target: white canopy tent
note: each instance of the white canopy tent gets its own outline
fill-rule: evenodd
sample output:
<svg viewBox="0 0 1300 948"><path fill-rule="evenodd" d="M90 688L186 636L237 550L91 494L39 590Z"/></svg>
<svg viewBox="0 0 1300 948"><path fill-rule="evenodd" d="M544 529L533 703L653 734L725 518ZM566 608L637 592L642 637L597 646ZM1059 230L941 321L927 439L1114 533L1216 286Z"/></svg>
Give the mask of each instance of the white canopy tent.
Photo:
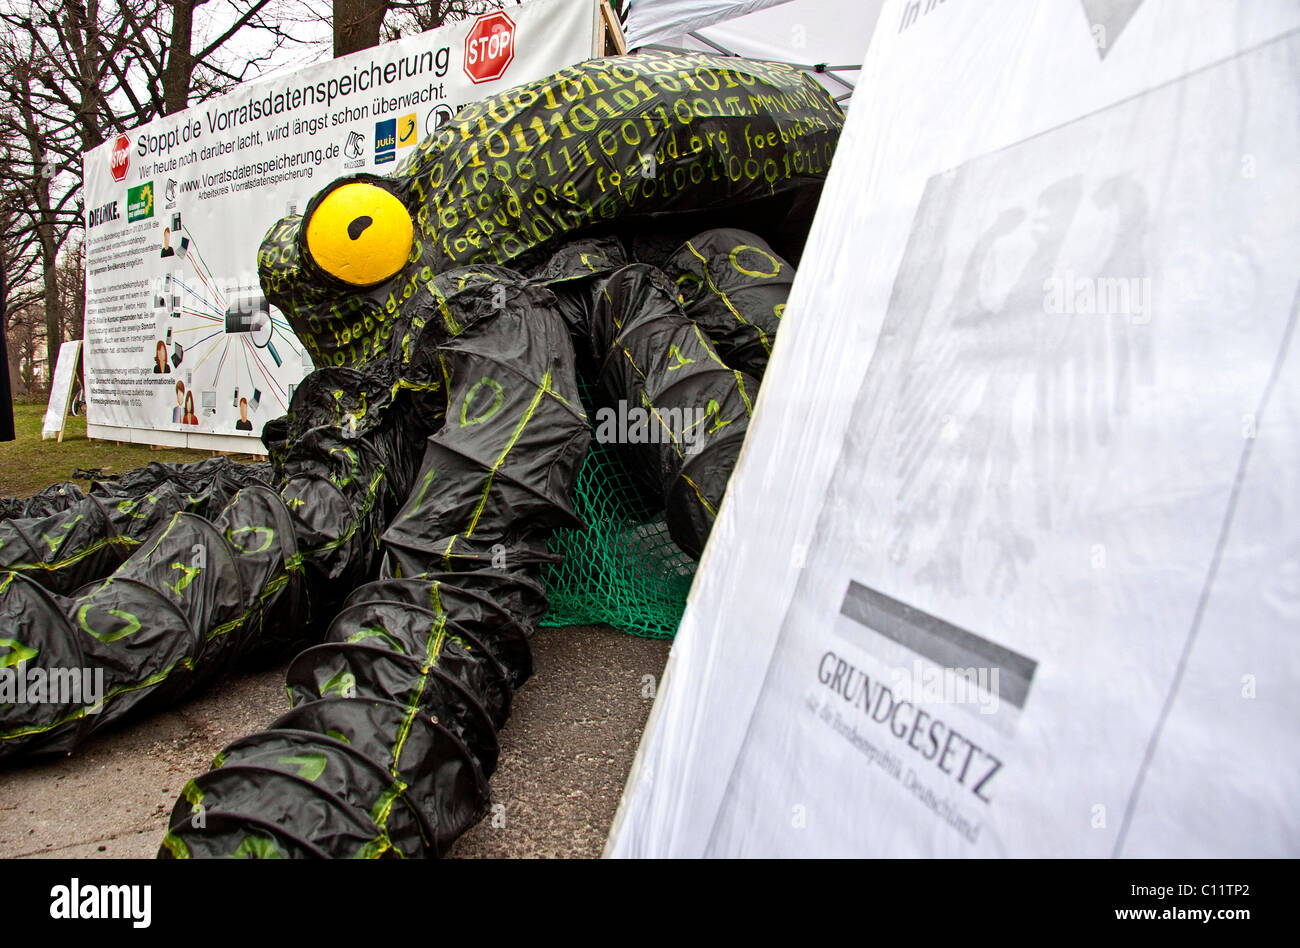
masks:
<svg viewBox="0 0 1300 948"><path fill-rule="evenodd" d="M1296 767L1300 668L1300 304L1300 164L1300 6L1286 0L1102 0L939 4L891 0L864 62L865 95L848 116L739 459L696 577L605 853L613 857L1292 857L1300 854L1300 769Z"/></svg>
<svg viewBox="0 0 1300 948"><path fill-rule="evenodd" d="M884 0L631 0L627 31L627 48L709 51L767 61L791 63L814 75L845 109L856 86L862 60Z"/></svg>

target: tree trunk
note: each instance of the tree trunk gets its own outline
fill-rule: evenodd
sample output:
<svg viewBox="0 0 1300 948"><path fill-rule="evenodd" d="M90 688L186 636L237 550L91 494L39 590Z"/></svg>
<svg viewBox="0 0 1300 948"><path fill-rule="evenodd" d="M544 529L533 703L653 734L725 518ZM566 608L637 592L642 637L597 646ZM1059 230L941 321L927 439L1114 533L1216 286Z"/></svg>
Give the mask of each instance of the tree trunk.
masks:
<svg viewBox="0 0 1300 948"><path fill-rule="evenodd" d="M12 404L13 387L12 382L15 366L10 357L7 342L7 325L8 282L6 274L6 259L4 251L3 241L0 241L0 357L4 364L4 374L0 381L0 441L14 441L15 434ZM8 214L0 218L0 226L8 227Z"/></svg>
<svg viewBox="0 0 1300 948"><path fill-rule="evenodd" d="M82 257L80 266L74 276L74 283L71 309L64 314L66 318L65 337L69 340L81 340L84 335L84 322L86 291L86 273L84 257Z"/></svg>
<svg viewBox="0 0 1300 948"><path fill-rule="evenodd" d="M105 139L101 127L100 108L103 103L103 94L101 88L102 66L95 53L95 41L99 25L99 0L88 0L86 4L76 3L66 4L62 12L67 19L72 58L66 69L78 95L77 111L79 119L78 131L83 152L102 144Z"/></svg>
<svg viewBox="0 0 1300 948"><path fill-rule="evenodd" d="M50 176L46 167L44 139L36 123L30 95L23 94L18 104L24 124L23 131L34 168L32 191L35 201L36 225L43 275L43 293L45 312L47 367L48 379L52 379L61 340L61 326L54 216L52 211L50 197ZM26 85L30 81L30 75L25 70L20 80Z"/></svg>
<svg viewBox="0 0 1300 948"><path fill-rule="evenodd" d="M61 342L61 324L56 265L56 255L52 226L46 221L39 226L44 275L45 325L46 333L46 383L52 381Z"/></svg>
<svg viewBox="0 0 1300 948"><path fill-rule="evenodd" d="M172 114L187 108L194 66L192 50L193 15L196 0L171 0L172 16L172 28L166 64L163 71L162 80L165 108L165 114Z"/></svg>
<svg viewBox="0 0 1300 948"><path fill-rule="evenodd" d="M333 33L335 58L378 45L382 21L388 6L387 0L333 0Z"/></svg>

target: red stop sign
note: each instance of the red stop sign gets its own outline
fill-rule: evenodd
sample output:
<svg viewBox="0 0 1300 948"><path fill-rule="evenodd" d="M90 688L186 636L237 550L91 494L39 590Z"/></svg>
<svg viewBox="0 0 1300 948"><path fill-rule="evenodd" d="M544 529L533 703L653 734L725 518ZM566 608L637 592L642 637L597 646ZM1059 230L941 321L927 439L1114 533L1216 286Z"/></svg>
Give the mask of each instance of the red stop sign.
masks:
<svg viewBox="0 0 1300 948"><path fill-rule="evenodd" d="M500 79L514 58L515 24L505 12L495 11L478 17L466 38L464 70L468 77L476 84Z"/></svg>
<svg viewBox="0 0 1300 948"><path fill-rule="evenodd" d="M124 134L118 136L114 142L110 159L110 170L115 181L122 182L126 177L129 166L129 156L130 142L128 137Z"/></svg>

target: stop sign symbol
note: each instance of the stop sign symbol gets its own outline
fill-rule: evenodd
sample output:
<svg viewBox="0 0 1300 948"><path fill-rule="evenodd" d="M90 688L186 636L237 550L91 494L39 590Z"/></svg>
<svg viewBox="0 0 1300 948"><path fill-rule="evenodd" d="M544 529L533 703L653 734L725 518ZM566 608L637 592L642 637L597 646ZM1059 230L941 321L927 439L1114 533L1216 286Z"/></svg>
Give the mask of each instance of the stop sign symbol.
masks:
<svg viewBox="0 0 1300 948"><path fill-rule="evenodd" d="M128 138L124 133L115 139L111 153L110 162L110 170L115 181L122 182L126 177L129 166L129 155L130 143Z"/></svg>
<svg viewBox="0 0 1300 948"><path fill-rule="evenodd" d="M501 11L497 11L479 16L466 37L464 70L473 83L483 83L501 78L514 57L515 24L508 15Z"/></svg>

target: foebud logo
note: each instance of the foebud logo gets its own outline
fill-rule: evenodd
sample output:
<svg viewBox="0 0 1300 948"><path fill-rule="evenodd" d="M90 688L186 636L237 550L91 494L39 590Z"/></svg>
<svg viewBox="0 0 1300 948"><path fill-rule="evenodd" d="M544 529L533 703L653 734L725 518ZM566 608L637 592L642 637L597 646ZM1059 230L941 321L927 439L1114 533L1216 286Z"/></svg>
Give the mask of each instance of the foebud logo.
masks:
<svg viewBox="0 0 1300 948"><path fill-rule="evenodd" d="M120 182L125 180L129 167L129 158L130 142L127 135L123 134L115 138L110 158L110 170L115 181Z"/></svg>
<svg viewBox="0 0 1300 948"><path fill-rule="evenodd" d="M464 71L475 84L501 79L514 57L515 24L508 15L499 10L479 16L466 37Z"/></svg>

